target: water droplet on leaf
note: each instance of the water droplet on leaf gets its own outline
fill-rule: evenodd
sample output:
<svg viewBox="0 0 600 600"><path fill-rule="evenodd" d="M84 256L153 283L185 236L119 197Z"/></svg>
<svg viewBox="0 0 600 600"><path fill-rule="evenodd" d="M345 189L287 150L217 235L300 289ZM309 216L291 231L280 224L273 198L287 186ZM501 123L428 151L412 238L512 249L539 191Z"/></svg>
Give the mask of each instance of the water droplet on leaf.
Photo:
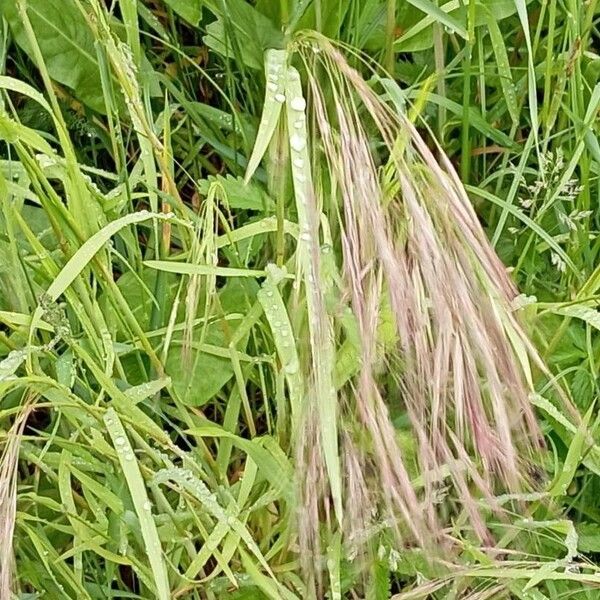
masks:
<svg viewBox="0 0 600 600"><path fill-rule="evenodd" d="M306 107L306 102L304 98L300 97L296 97L292 99L290 104L292 109L298 111L304 111Z"/></svg>
<svg viewBox="0 0 600 600"><path fill-rule="evenodd" d="M306 140L302 137L297 134L293 134L290 140L290 144L293 150L297 151L298 152L302 151L305 147L306 143Z"/></svg>

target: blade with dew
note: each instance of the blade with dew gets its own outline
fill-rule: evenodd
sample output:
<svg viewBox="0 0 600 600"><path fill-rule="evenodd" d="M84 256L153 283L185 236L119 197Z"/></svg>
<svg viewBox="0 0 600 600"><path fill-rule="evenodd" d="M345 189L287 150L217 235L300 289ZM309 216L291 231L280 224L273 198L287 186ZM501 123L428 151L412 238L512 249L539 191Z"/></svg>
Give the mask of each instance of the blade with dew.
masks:
<svg viewBox="0 0 600 600"><path fill-rule="evenodd" d="M302 278L306 291L307 312L311 354L311 370L307 392L318 414L318 427L336 518L341 525L343 519L342 480L339 453L337 395L333 380L335 353L331 328L325 304L319 237L320 210L318 206L312 179L307 138L306 102L303 95L299 72L290 66L287 74L286 97L286 110L291 153L292 173L300 233L297 249L298 276Z"/></svg>
<svg viewBox="0 0 600 600"><path fill-rule="evenodd" d="M156 597L160 600L168 600L170 596L170 591L167 570L162 556L160 540L151 510L152 506L148 498L144 481L132 447L119 417L114 409L109 408L104 417L104 422L114 447L130 493L139 522L141 532L156 588Z"/></svg>
<svg viewBox="0 0 600 600"><path fill-rule="evenodd" d="M283 102L285 102L285 86L287 51L271 49L265 52L266 89L262 115L254 147L246 169L245 181L248 182L256 170L267 149L275 131L280 117Z"/></svg>
<svg viewBox="0 0 600 600"><path fill-rule="evenodd" d="M105 244L117 233L126 226L153 218L158 219L169 219L173 215L165 214L154 214L147 211L139 211L114 220L86 240L65 265L46 291L45 296L52 301L56 301L59 297L73 282ZM29 339L30 344L44 313L44 308L38 305L32 317L30 326Z"/></svg>

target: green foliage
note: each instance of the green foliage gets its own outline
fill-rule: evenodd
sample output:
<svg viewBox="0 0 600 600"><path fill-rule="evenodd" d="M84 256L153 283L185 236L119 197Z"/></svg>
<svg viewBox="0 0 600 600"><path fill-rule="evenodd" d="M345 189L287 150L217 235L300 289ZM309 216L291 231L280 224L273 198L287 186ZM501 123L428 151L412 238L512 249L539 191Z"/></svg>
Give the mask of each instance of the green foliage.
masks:
<svg viewBox="0 0 600 600"><path fill-rule="evenodd" d="M105 112L101 91L100 71L93 36L87 25L85 17L79 10L75 0L61 0L16 2L11 0L6 0L0 3L0 12L9 24L16 43L31 57L32 51L24 27L21 11L25 6L49 73L54 80L69 87L76 96L95 110Z"/></svg>

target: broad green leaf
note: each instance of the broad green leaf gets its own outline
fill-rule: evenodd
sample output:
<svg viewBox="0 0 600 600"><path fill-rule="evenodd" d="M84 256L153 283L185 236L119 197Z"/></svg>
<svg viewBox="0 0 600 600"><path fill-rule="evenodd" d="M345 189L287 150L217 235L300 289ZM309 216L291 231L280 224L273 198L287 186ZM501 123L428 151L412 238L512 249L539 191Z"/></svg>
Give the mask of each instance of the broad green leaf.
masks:
<svg viewBox="0 0 600 600"><path fill-rule="evenodd" d="M76 0L26 0L27 12L50 77L69 88L75 97L91 108L101 113L106 112L102 90L102 82L93 33L78 6ZM30 56L31 48L19 12L16 0L0 0L0 15L6 19L16 42ZM119 37L125 38L125 29L122 23L113 18L110 25ZM142 69L145 76L152 72L148 58L142 56ZM149 81L151 92L156 95L158 91L153 81Z"/></svg>
<svg viewBox="0 0 600 600"><path fill-rule="evenodd" d="M117 281L117 285L125 300L130 307L132 313L143 330L147 331L150 327L152 310L154 307L162 309L165 313L170 310L175 300L178 285L178 277L174 274L167 274L163 289L163 295L159 298L155 297L153 291L156 286L158 271L142 266L140 270L130 270L122 274ZM110 291L101 296L101 305L106 316L108 324L114 327L116 331L120 333L119 337L125 336L127 332L123 327L122 320L110 310L109 297Z"/></svg>
<svg viewBox="0 0 600 600"><path fill-rule="evenodd" d="M218 2L210 5L211 10L218 16L217 20L207 26L207 34L204 38L205 44L223 56L230 58L238 58L248 67L259 70L263 67L263 56L265 51L271 48L282 48L284 44L284 38L282 32L278 30L274 23L258 11L249 3L244 0L228 0L224 2Z"/></svg>
<svg viewBox="0 0 600 600"><path fill-rule="evenodd" d="M69 87L78 98L97 111L104 112L104 103L102 95L100 73L97 61L93 35L74 0L27 0L27 11L50 76L60 83ZM31 51L15 0L0 0L0 12L9 23L12 33L20 47L31 55Z"/></svg>
<svg viewBox="0 0 600 600"><path fill-rule="evenodd" d="M165 0L165 3L172 8L172 10L180 16L186 21L195 27L198 26L201 17L203 0Z"/></svg>
<svg viewBox="0 0 600 600"><path fill-rule="evenodd" d="M210 176L206 179L197 182L199 192L206 195L210 186L216 182L222 186L227 200L226 204L229 208L247 210L273 212L274 204L265 191L258 185L250 182L245 184L242 178L236 177L229 175L225 177L218 175L216 176Z"/></svg>
<svg viewBox="0 0 600 600"><path fill-rule="evenodd" d="M579 542L578 547L581 552L587 552L600 553L600 524L596 523L589 523L585 522L576 525L579 538Z"/></svg>
<svg viewBox="0 0 600 600"><path fill-rule="evenodd" d="M241 316L234 319L218 318L206 327L200 326L196 327L192 334L192 345L188 352L184 351L183 335L180 331L174 334L165 365L166 373L171 377L173 389L181 401L188 406L201 406L213 398L234 375L229 346L233 333L241 322ZM232 279L219 294L219 302L225 313L237 313L256 292L256 283L252 281L238 280ZM235 347L237 352L244 352L249 335L244 335Z"/></svg>

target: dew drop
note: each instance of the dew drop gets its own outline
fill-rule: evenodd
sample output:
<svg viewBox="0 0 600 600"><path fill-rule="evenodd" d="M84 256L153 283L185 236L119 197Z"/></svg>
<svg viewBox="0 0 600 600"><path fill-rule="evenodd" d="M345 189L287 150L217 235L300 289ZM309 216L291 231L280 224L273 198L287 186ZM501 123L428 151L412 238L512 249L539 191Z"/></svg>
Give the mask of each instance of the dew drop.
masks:
<svg viewBox="0 0 600 600"><path fill-rule="evenodd" d="M306 232L305 232L300 235L300 239L304 241L309 242L311 241L311 237L310 233Z"/></svg>
<svg viewBox="0 0 600 600"><path fill-rule="evenodd" d="M121 436L120 436L115 439L115 444L118 446L123 446L126 442L125 438Z"/></svg>
<svg viewBox="0 0 600 600"><path fill-rule="evenodd" d="M304 166L304 160L301 158L297 158L293 160L293 165L298 168L303 168Z"/></svg>
<svg viewBox="0 0 600 600"><path fill-rule="evenodd" d="M152 507L151 503L149 501L145 501L143 505L143 509L146 511L150 511Z"/></svg>
<svg viewBox="0 0 600 600"><path fill-rule="evenodd" d="M296 129L300 129L303 127L304 123L302 120L297 120L296 122L295 120L294 126Z"/></svg>
<svg viewBox="0 0 600 600"><path fill-rule="evenodd" d="M274 96L275 101L276 101L279 103L283 103L285 100L285 95L280 93Z"/></svg>
<svg viewBox="0 0 600 600"><path fill-rule="evenodd" d="M298 180L301 184L302 183L306 181L306 176L300 173L299 172L296 176L297 182Z"/></svg>
<svg viewBox="0 0 600 600"><path fill-rule="evenodd" d="M298 152L302 151L305 147L306 143L306 140L302 137L297 134L293 134L290 140L290 144L293 150L297 151Z"/></svg>
<svg viewBox="0 0 600 600"><path fill-rule="evenodd" d="M278 87L278 85L277 84L273 82L269 82L267 85L267 87L269 90L274 92L277 91Z"/></svg>
<svg viewBox="0 0 600 600"><path fill-rule="evenodd" d="M304 111L306 107L306 102L304 98L300 97L296 97L291 100L291 108L296 111Z"/></svg>
<svg viewBox="0 0 600 600"><path fill-rule="evenodd" d="M273 291L269 290L266 292L266 296L268 297L272 297L273 295Z"/></svg>

